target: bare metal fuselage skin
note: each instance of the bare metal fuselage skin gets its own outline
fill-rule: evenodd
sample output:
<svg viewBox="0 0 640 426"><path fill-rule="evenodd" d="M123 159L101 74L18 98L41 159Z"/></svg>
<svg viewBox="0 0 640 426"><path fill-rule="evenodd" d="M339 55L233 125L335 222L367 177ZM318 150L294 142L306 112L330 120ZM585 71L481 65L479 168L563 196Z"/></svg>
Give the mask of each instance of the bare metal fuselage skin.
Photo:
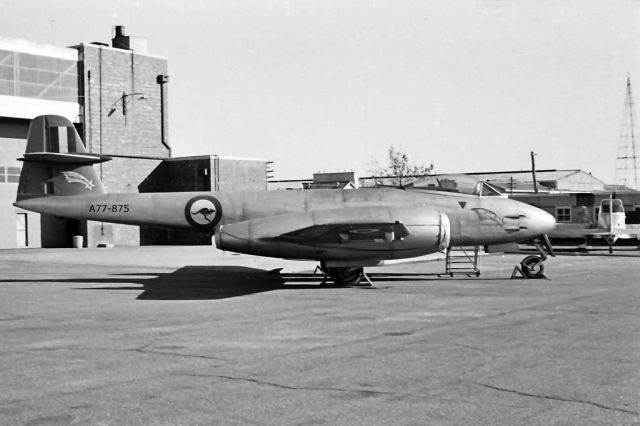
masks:
<svg viewBox="0 0 640 426"><path fill-rule="evenodd" d="M550 231L556 225L553 217L541 210L529 205L501 197L482 197L417 189L405 190L384 188L380 189L274 191L231 193L200 192L84 195L38 197L18 201L15 206L62 217L136 225L190 229L216 235L216 246L224 250L267 256L298 259L371 261L413 257L435 252L442 249L445 242L452 246L500 244L528 240ZM306 239L294 234L301 229L319 229L328 224L332 226L343 224L395 224L409 231L400 238L392 232L387 232L388 237L375 240L321 237ZM374 231L359 228L352 231L361 234Z"/></svg>

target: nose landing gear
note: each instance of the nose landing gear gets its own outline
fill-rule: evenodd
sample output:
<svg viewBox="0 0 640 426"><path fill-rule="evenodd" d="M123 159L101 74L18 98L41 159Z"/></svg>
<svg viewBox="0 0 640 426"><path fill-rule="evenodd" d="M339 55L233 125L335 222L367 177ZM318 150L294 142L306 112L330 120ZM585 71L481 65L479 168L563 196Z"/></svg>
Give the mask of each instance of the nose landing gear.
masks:
<svg viewBox="0 0 640 426"><path fill-rule="evenodd" d="M543 257L535 255L531 255L526 257L521 261L520 266L521 271L524 277L528 278L537 279L544 277L544 270Z"/></svg>
<svg viewBox="0 0 640 426"><path fill-rule="evenodd" d="M520 263L520 267L515 266L512 276L513 279L518 271L526 278L534 279L545 278L544 273L544 266L543 262L547 259L547 254L553 257L555 255L547 234L543 234L540 238L535 239L533 243L540 255L530 255L524 258Z"/></svg>

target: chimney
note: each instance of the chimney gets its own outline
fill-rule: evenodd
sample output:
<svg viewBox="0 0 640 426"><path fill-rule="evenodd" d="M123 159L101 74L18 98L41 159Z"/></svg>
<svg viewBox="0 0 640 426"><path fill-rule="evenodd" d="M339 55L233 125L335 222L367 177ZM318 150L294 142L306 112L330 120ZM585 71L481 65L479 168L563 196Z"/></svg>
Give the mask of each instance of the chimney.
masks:
<svg viewBox="0 0 640 426"><path fill-rule="evenodd" d="M132 36L125 36L125 27L121 25L117 25L115 28L115 35L112 39L112 47L125 50L132 50L138 53L147 53L147 40L144 38Z"/></svg>
<svg viewBox="0 0 640 426"><path fill-rule="evenodd" d="M112 47L122 49L129 49L129 42L128 37L124 36L125 27L120 25L115 26L115 36L112 40Z"/></svg>

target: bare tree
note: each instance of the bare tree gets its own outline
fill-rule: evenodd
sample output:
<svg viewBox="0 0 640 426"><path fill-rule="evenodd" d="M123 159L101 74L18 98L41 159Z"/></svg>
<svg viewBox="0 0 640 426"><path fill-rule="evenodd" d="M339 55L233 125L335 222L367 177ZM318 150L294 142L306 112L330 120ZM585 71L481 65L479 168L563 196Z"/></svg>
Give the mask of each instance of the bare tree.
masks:
<svg viewBox="0 0 640 426"><path fill-rule="evenodd" d="M375 162L371 172L377 185L389 185L402 187L416 180L418 177L432 174L434 167L432 163L428 166L410 161L408 156L401 148L396 148L393 144L388 147L388 165L385 167L381 167Z"/></svg>

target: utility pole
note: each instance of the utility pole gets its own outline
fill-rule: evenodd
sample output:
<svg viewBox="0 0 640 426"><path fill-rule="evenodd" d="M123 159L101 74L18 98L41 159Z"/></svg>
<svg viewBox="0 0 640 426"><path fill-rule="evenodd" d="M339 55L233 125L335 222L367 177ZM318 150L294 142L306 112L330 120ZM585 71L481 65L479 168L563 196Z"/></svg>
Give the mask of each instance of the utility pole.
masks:
<svg viewBox="0 0 640 426"><path fill-rule="evenodd" d="M537 195L538 191L536 176L535 158L535 155L538 155L532 151L530 153L531 159L532 175L533 179L534 191Z"/></svg>

